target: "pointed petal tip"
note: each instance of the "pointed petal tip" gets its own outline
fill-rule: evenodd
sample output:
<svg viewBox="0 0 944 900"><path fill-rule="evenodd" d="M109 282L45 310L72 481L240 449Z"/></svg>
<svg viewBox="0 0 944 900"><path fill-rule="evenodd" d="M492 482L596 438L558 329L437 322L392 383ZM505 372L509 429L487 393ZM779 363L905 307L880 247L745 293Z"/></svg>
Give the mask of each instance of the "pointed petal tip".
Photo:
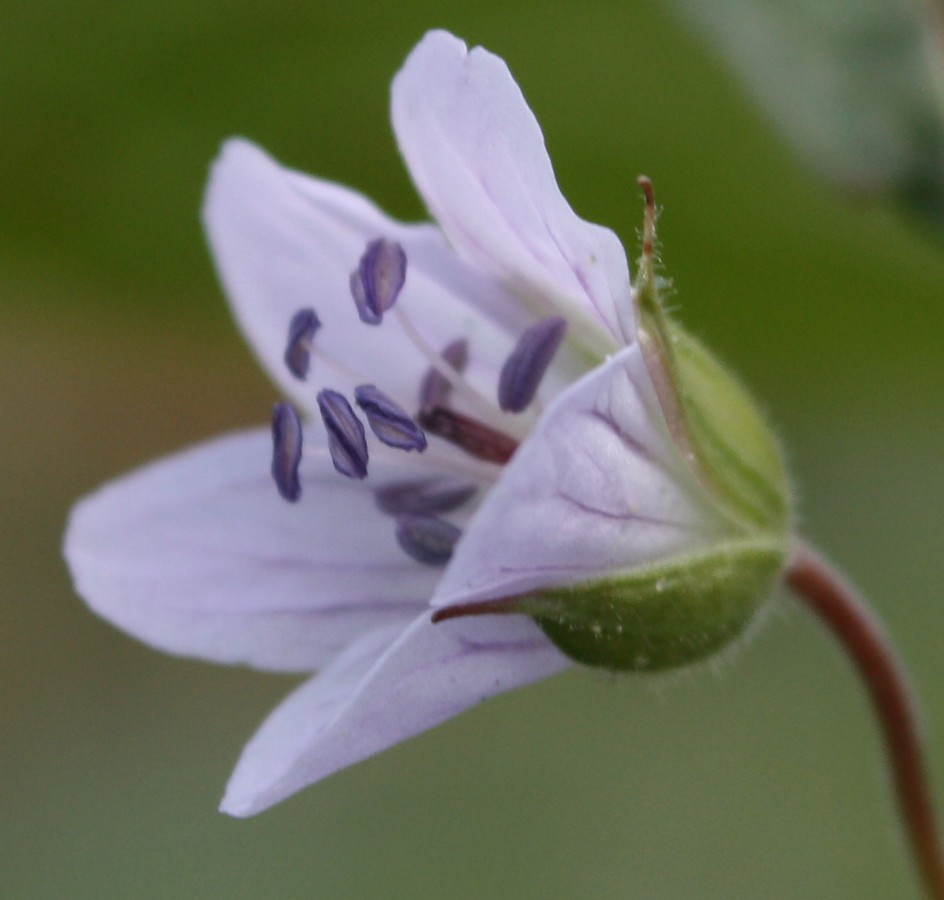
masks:
<svg viewBox="0 0 944 900"><path fill-rule="evenodd" d="M218 807L220 812L233 818L242 819L250 818L268 809L279 800L274 800L268 803L233 788L231 780Z"/></svg>
<svg viewBox="0 0 944 900"><path fill-rule="evenodd" d="M226 789L220 810L239 819L255 815L322 779L431 728L494 695L546 678L571 665L525 616L482 617L432 626L428 609L405 628L378 629L364 635L314 677L296 688L269 716L245 748Z"/></svg>
<svg viewBox="0 0 944 900"><path fill-rule="evenodd" d="M260 147L250 140L237 134L226 138L221 142L216 156L211 163L211 169L216 167L223 163L229 163L266 154Z"/></svg>
<svg viewBox="0 0 944 900"><path fill-rule="evenodd" d="M219 812L234 818L247 818L252 816L253 812L250 805L231 800L226 794L218 806Z"/></svg>
<svg viewBox="0 0 944 900"><path fill-rule="evenodd" d="M445 29L432 29L426 32L411 52L408 59L418 54L434 52L451 53L459 55L466 55L469 51L466 42Z"/></svg>
<svg viewBox="0 0 944 900"><path fill-rule="evenodd" d="M61 553L66 563L75 592L93 609L92 596L84 589L83 568L83 534L87 529L87 521L90 503L96 494L89 494L77 501L69 511L62 540Z"/></svg>
<svg viewBox="0 0 944 900"><path fill-rule="evenodd" d="M234 136L226 139L221 143L217 154L210 164L209 169L209 176L204 195L201 213L205 224L207 221L210 207L214 199L221 180L225 179L235 170L250 162L266 156L259 147L247 139L238 136Z"/></svg>

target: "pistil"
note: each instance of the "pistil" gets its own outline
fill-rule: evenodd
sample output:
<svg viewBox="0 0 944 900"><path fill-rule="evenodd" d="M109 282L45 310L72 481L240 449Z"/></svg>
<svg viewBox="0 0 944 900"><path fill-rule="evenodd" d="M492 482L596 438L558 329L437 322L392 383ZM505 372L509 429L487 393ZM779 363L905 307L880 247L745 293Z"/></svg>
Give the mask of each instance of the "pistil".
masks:
<svg viewBox="0 0 944 900"><path fill-rule="evenodd" d="M518 441L503 432L492 428L470 417L444 407L436 407L431 410L421 412L418 417L419 424L429 432L449 441L474 457L490 462L503 465L509 461L518 447Z"/></svg>

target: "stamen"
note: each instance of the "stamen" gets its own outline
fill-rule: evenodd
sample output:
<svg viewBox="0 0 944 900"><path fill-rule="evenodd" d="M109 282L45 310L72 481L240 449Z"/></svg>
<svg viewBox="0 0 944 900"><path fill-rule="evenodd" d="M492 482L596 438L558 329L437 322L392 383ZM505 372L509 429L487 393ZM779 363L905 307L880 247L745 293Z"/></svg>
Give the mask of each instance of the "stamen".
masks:
<svg viewBox="0 0 944 900"><path fill-rule="evenodd" d="M434 409L420 412L418 419L419 424L429 432L445 439L458 446L471 455L489 462L504 464L508 462L518 446L518 442L513 438L476 420L447 408L435 407Z"/></svg>
<svg viewBox="0 0 944 900"><path fill-rule="evenodd" d="M352 478L364 479L367 473L368 452L364 427L343 395L335 391L325 389L318 394L317 400L329 439L328 448L334 466L338 472Z"/></svg>
<svg viewBox="0 0 944 900"><path fill-rule="evenodd" d="M445 476L437 478L430 478L414 481L389 482L375 490L376 504L381 511L387 514L398 516L405 514L424 515L442 514L460 508L477 492L477 485L460 479Z"/></svg>
<svg viewBox="0 0 944 900"><path fill-rule="evenodd" d="M419 397L419 409L424 410L430 410L438 406L446 407L452 390L452 385L441 373L436 367L431 366L425 374L420 384ZM464 338L458 338L446 346L440 354L441 359L449 365L456 373L462 375L468 363L468 341Z"/></svg>
<svg viewBox="0 0 944 900"><path fill-rule="evenodd" d="M552 317L541 321L525 331L505 363L500 374L498 389L499 408L507 412L522 412L531 403L548 368L566 333L567 321L559 317Z"/></svg>
<svg viewBox="0 0 944 900"><path fill-rule="evenodd" d="M428 444L425 435L404 409L373 385L360 385L355 390L355 399L357 404L364 412L371 428L377 438L387 445L401 449L423 451Z"/></svg>
<svg viewBox="0 0 944 900"><path fill-rule="evenodd" d="M397 519L395 536L401 548L412 558L422 564L432 566L444 566L449 562L454 547L461 535L461 530L450 522L435 516L421 515L400 515Z"/></svg>
<svg viewBox="0 0 944 900"><path fill-rule="evenodd" d="M369 243L357 269L351 274L350 287L361 320L367 324L377 325L381 323L384 312L393 306L405 282L407 261L405 253L397 242L379 238Z"/></svg>
<svg viewBox="0 0 944 900"><path fill-rule="evenodd" d="M311 350L314 336L317 330L321 327L321 323L314 309L305 308L297 311L290 322L288 333L288 340L284 356L285 365L298 380L305 380L309 371Z"/></svg>
<svg viewBox="0 0 944 900"><path fill-rule="evenodd" d="M291 404L282 402L275 405L272 420L273 450L271 471L280 495L289 502L297 502L301 494L301 487L298 472L302 451L302 426L297 412Z"/></svg>
<svg viewBox="0 0 944 900"><path fill-rule="evenodd" d="M401 305L397 306L394 313L405 333L417 349L426 359L431 367L436 370L458 395L474 407L478 416L483 419L497 424L501 422L501 418L493 403L471 386L444 358L431 347L413 323Z"/></svg>

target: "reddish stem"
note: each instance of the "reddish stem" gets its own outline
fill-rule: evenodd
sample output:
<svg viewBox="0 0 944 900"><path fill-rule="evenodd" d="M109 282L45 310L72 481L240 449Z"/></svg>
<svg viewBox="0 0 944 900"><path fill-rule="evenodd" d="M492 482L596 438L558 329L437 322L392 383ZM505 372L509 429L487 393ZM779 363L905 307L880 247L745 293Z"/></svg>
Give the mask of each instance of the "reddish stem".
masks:
<svg viewBox="0 0 944 900"><path fill-rule="evenodd" d="M892 772L900 811L921 876L931 900L944 900L944 864L930 785L923 758L921 730L912 692L903 669L879 622L853 588L819 555L803 543L798 543L785 574L786 583L817 613L848 652L865 683L882 730Z"/></svg>

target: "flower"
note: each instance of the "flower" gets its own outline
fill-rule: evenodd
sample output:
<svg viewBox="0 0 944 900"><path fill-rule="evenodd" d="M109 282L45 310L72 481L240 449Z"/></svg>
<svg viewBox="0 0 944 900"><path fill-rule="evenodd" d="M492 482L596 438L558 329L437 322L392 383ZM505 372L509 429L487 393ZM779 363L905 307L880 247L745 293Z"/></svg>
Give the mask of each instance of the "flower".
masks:
<svg viewBox="0 0 944 900"><path fill-rule="evenodd" d="M503 61L440 30L424 36L392 83L392 120L401 151L436 224L400 224L349 189L284 169L244 139L229 141L213 168L203 212L210 244L234 313L261 363L293 403L276 406L271 430L228 435L136 471L79 502L71 515L64 548L78 591L94 610L133 635L170 652L273 670L314 673L271 714L244 750L221 807L237 817L254 814L333 772L431 727L497 693L553 675L577 660L616 669L660 669L706 656L741 631L782 560L780 506L752 504L756 481L775 479L779 458L727 374L660 314L649 253L634 294L623 249L613 232L578 218L558 190L540 129ZM709 428L718 418L749 450L743 455ZM303 427L296 406L313 421Z"/></svg>

